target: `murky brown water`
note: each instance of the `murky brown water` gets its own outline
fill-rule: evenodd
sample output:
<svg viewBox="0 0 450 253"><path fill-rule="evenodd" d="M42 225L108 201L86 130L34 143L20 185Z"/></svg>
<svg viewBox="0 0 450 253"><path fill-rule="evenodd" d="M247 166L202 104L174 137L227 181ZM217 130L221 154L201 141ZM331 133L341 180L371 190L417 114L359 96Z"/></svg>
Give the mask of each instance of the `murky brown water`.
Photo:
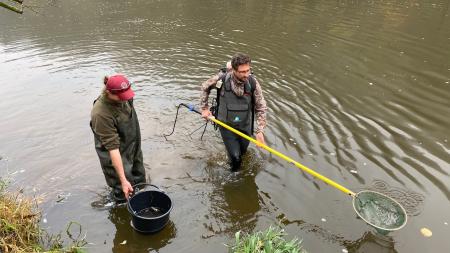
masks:
<svg viewBox="0 0 450 253"><path fill-rule="evenodd" d="M343 247L352 252L442 252L450 247L450 188L450 20L449 1L286 1L198 1L120 1L56 0L39 14L28 11L22 16L0 9L0 157L1 176L9 175L19 187L43 196L43 226L54 232L64 230L69 221L79 221L83 226L91 252L227 252L223 243L230 243L237 230L251 231L263 229L282 220L290 236L301 237L308 252L342 252ZM181 112L175 134L166 141L161 134L170 132L177 105L181 102L198 103L200 83L214 73L237 51L248 52L254 59L253 70L261 82L269 105L267 140L270 146L355 191L375 187L400 199L411 215L405 228L390 234L388 238L374 239L371 228L357 218L347 196L263 151L253 148L244 171L233 175L225 167L225 150L217 133L210 128L203 140L198 140L202 131L188 135L203 123L198 116L185 110ZM137 108L142 127L144 159L151 182L164 188L175 202L169 225L161 233L146 236L133 232L126 208L93 208L90 204L103 196L105 184L93 146L93 138L88 125L92 102L100 92L103 74L126 73L135 83ZM419 231L423 226L431 229L434 236L425 239Z"/></svg>

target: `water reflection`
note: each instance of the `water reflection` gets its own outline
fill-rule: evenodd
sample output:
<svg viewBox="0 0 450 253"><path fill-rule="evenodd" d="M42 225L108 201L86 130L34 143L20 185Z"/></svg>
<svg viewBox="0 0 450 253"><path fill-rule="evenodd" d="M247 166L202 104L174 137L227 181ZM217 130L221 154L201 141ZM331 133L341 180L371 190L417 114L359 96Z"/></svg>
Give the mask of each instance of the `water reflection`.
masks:
<svg viewBox="0 0 450 253"><path fill-rule="evenodd" d="M407 215L412 216L416 216L420 214L424 204L425 200L425 196L416 192L397 187L391 186L383 180L377 179L372 181L372 183L369 189L383 194L392 198L404 207Z"/></svg>
<svg viewBox="0 0 450 253"><path fill-rule="evenodd" d="M355 241L350 241L342 243L345 246L349 253L395 253L397 252L394 247L395 245L394 241L392 237L386 236L376 233L366 232L361 238Z"/></svg>
<svg viewBox="0 0 450 253"><path fill-rule="evenodd" d="M157 251L163 247L171 243L176 236L177 232L174 223L171 221L165 226L163 230L153 234L142 234L135 231L130 225L131 217L126 208L126 206L121 206L110 209L108 219L116 226L116 233L114 237L112 252L115 253L121 253L148 252Z"/></svg>
<svg viewBox="0 0 450 253"><path fill-rule="evenodd" d="M278 217L285 226L291 224L295 224L302 230L308 233L311 233L325 241L331 242L335 244L339 244L346 249L341 252L358 253L396 253L395 246L395 242L393 238L389 236L374 232L369 231L364 233L361 237L356 240L347 240L344 236L332 233L329 229L323 227L318 225L309 223L302 220L288 220L283 214Z"/></svg>
<svg viewBox="0 0 450 253"><path fill-rule="evenodd" d="M257 161L255 154L250 149L244 157L242 170L237 172L231 172L227 166L223 167L212 167L210 166L206 168L213 184L214 188L210 194L210 214L206 215L209 223L204 223L205 228L211 233L209 236L224 233L231 237L239 230L246 232L252 232L255 228L258 218L258 213L261 209L261 199L258 192L258 187L255 181L255 178L259 170L260 166ZM219 164L228 164L222 162Z"/></svg>

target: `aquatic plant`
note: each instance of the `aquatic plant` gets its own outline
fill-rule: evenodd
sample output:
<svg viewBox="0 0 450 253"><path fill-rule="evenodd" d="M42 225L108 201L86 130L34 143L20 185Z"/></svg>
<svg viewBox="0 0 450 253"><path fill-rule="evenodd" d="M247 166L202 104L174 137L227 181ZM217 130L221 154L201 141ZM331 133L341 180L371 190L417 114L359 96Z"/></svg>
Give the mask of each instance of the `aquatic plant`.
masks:
<svg viewBox="0 0 450 253"><path fill-rule="evenodd" d="M41 252L66 253L78 253L83 252L82 249L87 243L81 236L81 224L79 227L79 235L75 238L71 232L71 227L78 223L70 222L66 231L68 236L72 241L68 246L64 247L64 242L61 233L57 235L50 235L39 226L41 215L37 207L36 199L24 196L21 191L13 193L7 191L7 183L4 179L0 178L0 252L35 253Z"/></svg>
<svg viewBox="0 0 450 253"><path fill-rule="evenodd" d="M234 245L230 246L227 245L230 253L306 253L306 251L302 249L301 241L295 238L290 241L286 241L283 237L287 235L284 230L279 227L270 226L267 230L263 231L259 231L252 234L248 234L241 237L241 231L236 232L235 237Z"/></svg>

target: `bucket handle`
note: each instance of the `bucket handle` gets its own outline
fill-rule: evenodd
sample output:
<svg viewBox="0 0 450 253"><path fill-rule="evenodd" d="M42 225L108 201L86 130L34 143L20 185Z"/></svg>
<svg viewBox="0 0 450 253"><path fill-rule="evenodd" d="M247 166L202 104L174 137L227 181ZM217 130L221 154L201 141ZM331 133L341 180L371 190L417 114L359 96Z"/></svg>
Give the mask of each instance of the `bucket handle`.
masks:
<svg viewBox="0 0 450 253"><path fill-rule="evenodd" d="M157 189L157 191L164 193L165 193L164 191L157 186L149 183L139 183L132 186L133 190L132 194L131 192L127 201L127 205L128 209L132 211L134 213L136 213L132 208L129 201L131 197L135 195L135 194L140 191L139 189L136 193L135 189L138 186L144 185L147 186L151 186Z"/></svg>
<svg viewBox="0 0 450 253"><path fill-rule="evenodd" d="M140 189L137 191L135 191L136 187L139 186L146 185L144 186L149 186L153 187L157 189L157 191L165 193L164 191L157 186L153 184L147 183L139 183L132 186L132 187L134 191L133 192L131 196L130 194L130 197L140 191Z"/></svg>

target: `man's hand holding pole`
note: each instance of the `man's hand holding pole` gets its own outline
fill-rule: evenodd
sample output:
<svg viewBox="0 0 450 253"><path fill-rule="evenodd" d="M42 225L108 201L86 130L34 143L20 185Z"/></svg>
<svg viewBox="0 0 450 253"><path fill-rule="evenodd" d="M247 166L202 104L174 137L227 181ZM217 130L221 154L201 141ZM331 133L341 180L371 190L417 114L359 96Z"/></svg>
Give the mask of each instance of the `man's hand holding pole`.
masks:
<svg viewBox="0 0 450 253"><path fill-rule="evenodd" d="M256 135L256 139L258 142L259 143L263 145L266 145L265 142L264 134L262 132L258 132ZM261 145L255 144L259 147L263 147Z"/></svg>
<svg viewBox="0 0 450 253"><path fill-rule="evenodd" d="M204 118L207 122L211 116L212 118L212 114L211 112L207 107L206 109L202 109L201 116L202 114L202 118Z"/></svg>

